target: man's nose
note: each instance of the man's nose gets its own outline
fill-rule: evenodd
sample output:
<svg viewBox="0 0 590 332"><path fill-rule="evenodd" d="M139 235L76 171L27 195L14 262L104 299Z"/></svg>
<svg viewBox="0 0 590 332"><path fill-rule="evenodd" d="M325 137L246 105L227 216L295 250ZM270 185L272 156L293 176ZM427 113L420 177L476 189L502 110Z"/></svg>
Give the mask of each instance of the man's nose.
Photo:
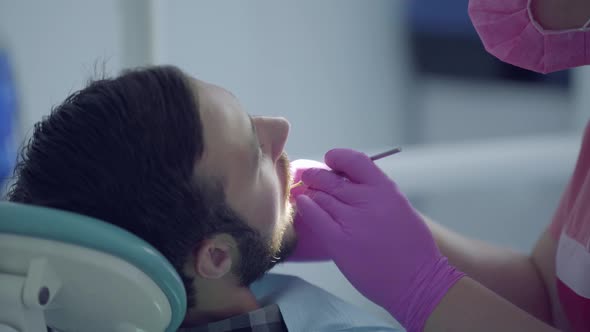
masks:
<svg viewBox="0 0 590 332"><path fill-rule="evenodd" d="M257 130L263 129L266 142L271 146L270 152L270 156L274 163L277 161L284 149L288 136L290 128L290 123L285 118L279 117L258 117L256 122L258 122Z"/></svg>

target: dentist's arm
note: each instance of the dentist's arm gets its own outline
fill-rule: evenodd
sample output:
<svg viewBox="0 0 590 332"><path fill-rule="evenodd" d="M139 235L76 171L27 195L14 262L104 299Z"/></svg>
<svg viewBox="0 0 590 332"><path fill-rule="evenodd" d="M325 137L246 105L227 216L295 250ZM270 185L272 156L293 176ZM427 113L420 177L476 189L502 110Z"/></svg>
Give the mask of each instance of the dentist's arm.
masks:
<svg viewBox="0 0 590 332"><path fill-rule="evenodd" d="M302 174L302 179L309 189L302 195L296 196L297 210L296 223L305 236L304 241L315 243L330 256L349 281L365 296L386 309L410 332L428 330L473 331L497 330L516 331L553 331L550 327L532 317L455 269L439 251L429 230L419 213L414 209L392 181L364 154L350 150L337 149L326 153L325 162L334 172L321 169L309 169Z"/></svg>
<svg viewBox="0 0 590 332"><path fill-rule="evenodd" d="M478 240L465 237L442 226L423 216L442 254L448 258L450 263L486 287L537 318L546 322L552 322L550 296L545 283L540 272L540 264L555 257L555 247L550 245L551 238L547 234L539 240L533 255L526 255L509 249L496 246Z"/></svg>
<svg viewBox="0 0 590 332"><path fill-rule="evenodd" d="M554 332L558 331L533 317L497 295L472 279L465 277L458 281L448 292L427 320L424 331L428 332L443 331L472 331L485 332L489 331L540 332Z"/></svg>

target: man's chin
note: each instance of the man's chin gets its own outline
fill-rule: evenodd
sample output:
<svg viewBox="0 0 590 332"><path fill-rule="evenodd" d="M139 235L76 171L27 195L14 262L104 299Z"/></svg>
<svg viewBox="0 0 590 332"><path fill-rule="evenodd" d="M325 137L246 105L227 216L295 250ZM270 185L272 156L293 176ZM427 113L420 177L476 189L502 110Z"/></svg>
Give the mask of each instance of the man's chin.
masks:
<svg viewBox="0 0 590 332"><path fill-rule="evenodd" d="M274 235L270 243L266 241L261 240L266 243L266 247L268 260L265 265L265 269L248 269L251 277L245 279L251 282L261 277L270 270L277 264L286 261L289 256L294 252L296 246L297 240L296 234L293 222L293 210L290 203L287 203L286 208L287 213L283 217L280 222L281 228ZM257 255L255 256L249 256L244 263L251 266L256 266L260 261L261 257L265 257L265 255ZM262 242L257 244L264 246Z"/></svg>
<svg viewBox="0 0 590 332"><path fill-rule="evenodd" d="M291 255L295 249L297 241L297 236L294 225L294 219L296 211L293 205L286 199L285 205L284 228L281 241L280 252L281 260L279 261L284 261L287 257Z"/></svg>
<svg viewBox="0 0 590 332"><path fill-rule="evenodd" d="M276 263L284 262L294 251L297 243L297 238L296 233L294 227L292 223L290 223L285 230L283 236L281 243L280 249L276 256L278 259Z"/></svg>

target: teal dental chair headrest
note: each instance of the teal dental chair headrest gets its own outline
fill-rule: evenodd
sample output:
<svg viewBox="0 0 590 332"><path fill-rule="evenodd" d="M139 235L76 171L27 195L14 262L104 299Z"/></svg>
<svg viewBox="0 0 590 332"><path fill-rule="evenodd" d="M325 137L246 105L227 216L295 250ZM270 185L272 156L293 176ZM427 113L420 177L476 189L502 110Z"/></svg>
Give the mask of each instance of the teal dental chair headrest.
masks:
<svg viewBox="0 0 590 332"><path fill-rule="evenodd" d="M66 250L68 255L77 248L101 254L108 260L113 257L111 266L121 263L131 265L129 272L136 268L139 272L130 272L132 281L129 285L141 282L143 273L160 289L169 305L169 310L158 304L154 305L155 310L169 311L169 322L165 331L176 331L183 320L186 310L186 295L182 280L169 262L155 249L149 244L132 234L111 224L92 218L64 211L9 202L0 202L0 236L6 236L5 240L0 240L0 277L4 272L5 279L0 278L0 283L26 271L25 267L15 259L20 255L18 250L28 252L21 257L27 257L29 277L23 276L26 284L31 282L34 258L50 257L43 261L54 270L56 277L46 271L41 275L51 280L60 278L61 293L56 295L56 300L63 300L72 295L68 291L67 279L72 276L55 268L67 265L52 253L64 248L75 248ZM89 263L88 270L97 267L101 256L90 263L87 258L78 259L72 252L71 258L75 266L84 266ZM140 331L133 328L133 321L118 326L118 331ZM123 272L109 271L106 277L117 280ZM33 241L42 241L35 244L21 246L21 242L29 239ZM124 298L126 294L113 294L116 303ZM81 283L85 289L94 287L94 282ZM51 304L45 310L45 316L50 316ZM96 298L100 297L99 290L95 290ZM0 298L0 312L3 303ZM0 313L0 327L3 318ZM42 263L35 266L46 266ZM68 305L60 302L61 306ZM140 295L137 299L144 299ZM129 287L130 293L134 291ZM11 236L14 241L10 242Z"/></svg>

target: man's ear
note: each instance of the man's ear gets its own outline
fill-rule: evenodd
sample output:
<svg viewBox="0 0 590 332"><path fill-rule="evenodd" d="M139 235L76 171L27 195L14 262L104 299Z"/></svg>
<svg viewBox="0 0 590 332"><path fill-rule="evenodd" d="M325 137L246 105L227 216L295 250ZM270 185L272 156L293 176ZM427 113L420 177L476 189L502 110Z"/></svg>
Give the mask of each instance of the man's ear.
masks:
<svg viewBox="0 0 590 332"><path fill-rule="evenodd" d="M219 279L227 275L232 269L232 265L235 264L236 250L236 244L233 238L226 234L217 234L211 238L205 239L201 244L199 248L194 251L195 258L194 261L195 266L194 266L197 276L207 279Z"/></svg>

